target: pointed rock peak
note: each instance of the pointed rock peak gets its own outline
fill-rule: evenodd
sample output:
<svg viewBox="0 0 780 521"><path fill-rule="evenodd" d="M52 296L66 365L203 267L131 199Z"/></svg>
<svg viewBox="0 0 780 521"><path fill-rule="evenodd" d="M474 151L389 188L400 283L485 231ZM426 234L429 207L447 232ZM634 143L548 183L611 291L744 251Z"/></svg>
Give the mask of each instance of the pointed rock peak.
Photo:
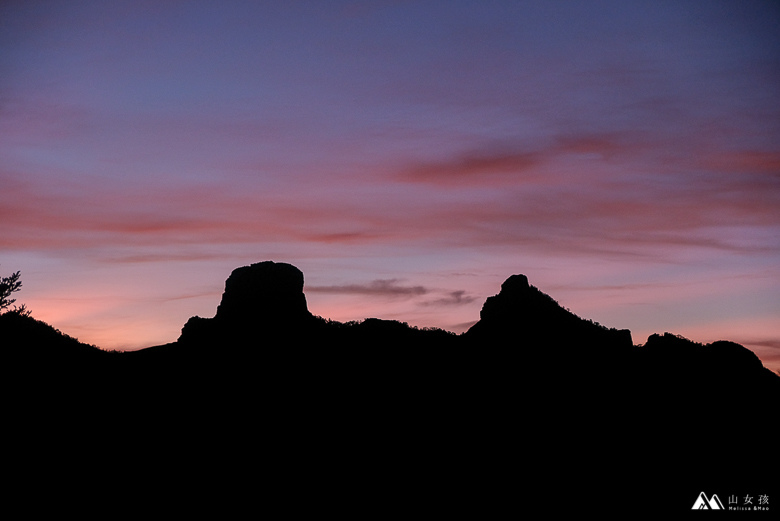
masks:
<svg viewBox="0 0 780 521"><path fill-rule="evenodd" d="M499 294L487 298L480 312L480 320L466 332L466 336L472 338L513 339L536 345L542 342L547 345L569 346L584 342L590 345L615 346L622 348L629 348L633 346L630 330L610 330L596 323L581 318L563 307L551 297L529 284L527 276L520 274L509 276L502 285Z"/></svg>
<svg viewBox="0 0 780 521"><path fill-rule="evenodd" d="M243 319L251 317L268 317L294 319L310 315L303 292L304 280L303 273L293 265L266 261L235 269L227 280L221 302L217 310L216 318L225 319Z"/></svg>

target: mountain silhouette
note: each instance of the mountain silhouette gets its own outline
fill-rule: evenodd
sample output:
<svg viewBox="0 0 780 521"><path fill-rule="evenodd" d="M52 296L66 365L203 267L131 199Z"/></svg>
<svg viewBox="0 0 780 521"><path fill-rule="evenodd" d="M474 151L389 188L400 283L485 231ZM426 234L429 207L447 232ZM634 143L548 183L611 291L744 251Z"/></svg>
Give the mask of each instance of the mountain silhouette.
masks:
<svg viewBox="0 0 780 521"><path fill-rule="evenodd" d="M602 350L621 350L630 349L632 342L631 333L627 330L608 329L579 317L562 307L550 297L529 284L525 275L513 275L502 284L500 293L487 299L480 313L480 321L470 328L466 335L470 339L480 341L500 340L509 337L516 338L519 343L534 346L541 342L559 345L571 345L579 341L598 343Z"/></svg>
<svg viewBox="0 0 780 521"><path fill-rule="evenodd" d="M645 508L688 511L702 490L723 494L752 487L755 494L773 482L764 444L778 435L772 412L780 397L780 377L765 368L751 351L730 341L702 345L669 333L651 336L644 345L634 345L630 331L606 328L569 312L519 274L509 276L498 293L486 299L478 322L462 335L375 318L345 324L312 315L306 305L303 273L292 265L268 261L238 268L231 273L214 317L188 319L177 341L132 352L108 352L83 344L30 317L9 313L0 316L4 369L25 392L20 411L49 418L56 424L119 432L135 442L117 447L101 445L100 453L120 458L127 465L158 465L158 452L164 448L167 468L177 467L180 479L228 474L231 486L246 487L234 465L252 467L264 479L263 490L288 501L302 501L300 494L342 508L357 498L377 504L423 500L482 513L509 508L514 512L537 508L573 512L636 507L637 490L646 500Z"/></svg>

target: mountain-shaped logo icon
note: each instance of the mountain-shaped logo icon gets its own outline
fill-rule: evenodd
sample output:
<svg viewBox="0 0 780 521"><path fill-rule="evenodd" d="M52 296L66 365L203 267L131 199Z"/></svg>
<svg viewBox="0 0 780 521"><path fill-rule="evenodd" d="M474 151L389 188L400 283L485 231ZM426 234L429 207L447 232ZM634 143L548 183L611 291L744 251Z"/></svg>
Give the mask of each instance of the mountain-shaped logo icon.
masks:
<svg viewBox="0 0 780 521"><path fill-rule="evenodd" d="M716 494L713 494L711 498L708 500L704 492L701 492L699 495L692 508L694 510L705 509L718 510L722 510L723 506L720 500Z"/></svg>

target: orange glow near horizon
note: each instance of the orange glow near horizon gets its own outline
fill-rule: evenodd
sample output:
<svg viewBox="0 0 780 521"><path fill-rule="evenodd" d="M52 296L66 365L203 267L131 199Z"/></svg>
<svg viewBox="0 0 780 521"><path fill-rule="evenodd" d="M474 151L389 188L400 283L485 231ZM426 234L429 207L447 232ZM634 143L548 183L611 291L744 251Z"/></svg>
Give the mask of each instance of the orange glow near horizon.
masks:
<svg viewBox="0 0 780 521"><path fill-rule="evenodd" d="M160 267L137 271L134 279L123 281L110 279L122 271L103 268L99 283L91 288L84 279L73 280L49 294L32 279L24 285L26 298L20 298L33 312L33 316L84 342L109 350L132 350L175 341L184 323L192 316L212 317L215 313L224 287L214 278L188 292L164 282L168 272L160 269L158 278L151 274ZM529 281L581 317L596 320L608 327L631 329L635 344L644 343L649 335L668 331L702 343L727 339L742 344L757 354L767 368L780 371L779 328L771 315L710 319L711 310L706 309L692 322L690 312L682 319L678 311L726 298L731 289L718 281L681 284L676 287L645 284L588 288L546 280L543 269ZM499 292L503 277L461 273L422 274L415 278L395 278L330 285L318 284L318 279L306 275L305 291L309 310L315 315L343 322L374 317L402 321L418 327L437 327L460 334L479 319L479 311L486 298ZM190 268L190 277L203 281L202 269ZM458 284L447 287L441 283Z"/></svg>

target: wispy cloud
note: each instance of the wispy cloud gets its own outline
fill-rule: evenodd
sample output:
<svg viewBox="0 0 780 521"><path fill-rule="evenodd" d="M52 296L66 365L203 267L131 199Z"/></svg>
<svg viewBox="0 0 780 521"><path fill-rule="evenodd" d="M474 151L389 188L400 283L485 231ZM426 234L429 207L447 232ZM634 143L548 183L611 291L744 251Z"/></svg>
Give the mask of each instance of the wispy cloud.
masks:
<svg viewBox="0 0 780 521"><path fill-rule="evenodd" d="M518 175L531 172L533 167L539 164L542 159L539 154L531 152L485 153L473 152L457 157L450 161L423 164L411 167L398 175L399 180L408 182L425 183L447 186L467 186L477 184L481 186L506 183L517 179Z"/></svg>
<svg viewBox="0 0 780 521"><path fill-rule="evenodd" d="M532 182L548 185L559 180L551 166L557 160L573 156L578 157L583 161L595 159L606 162L619 158L626 158L646 152L650 147L646 136L639 135L635 132L626 132L621 135L595 132L591 134L566 133L538 142L518 142L510 144L493 145L464 152L449 159L411 165L395 174L394 180L402 182L430 184L445 187L454 187L515 185Z"/></svg>
<svg viewBox="0 0 780 521"><path fill-rule="evenodd" d="M769 174L780 175L780 152L772 150L747 149L745 150L721 151L707 155L699 160L699 165L703 168L720 172L750 174L748 173L763 174Z"/></svg>
<svg viewBox="0 0 780 521"><path fill-rule="evenodd" d="M468 304L475 301L477 297L470 295L469 296L465 290L448 291L443 297L428 301L421 302L421 305L426 306L456 306Z"/></svg>
<svg viewBox="0 0 780 521"><path fill-rule="evenodd" d="M757 346L780 350L780 339L764 339L766 340L761 340L745 341L744 344L752 346Z"/></svg>
<svg viewBox="0 0 780 521"><path fill-rule="evenodd" d="M43 250L117 246L162 246L249 244L277 242L321 245L325 247L405 244L423 247L474 247L515 245L540 252L567 255L647 256L678 249L694 248L736 252L773 252L779 247L767 239L780 224L780 180L768 175L688 175L684 182L660 175L629 178L595 176L585 184L565 184L562 178L539 176L534 186L509 186L461 197L457 192L443 194L429 186L413 192L366 190L363 197L353 197L352 192L319 190L316 180L296 194L290 187L271 193L249 189L241 193L207 187L128 187L123 191L98 185L64 186L59 179L36 185L0 172L0 181L9 181L0 197L0 246L7 249ZM143 261L145 255L135 252L130 260Z"/></svg>
<svg viewBox="0 0 780 521"><path fill-rule="evenodd" d="M409 298L428 294L430 290L424 286L416 285L402 285L398 279L378 279L364 284L353 284L322 286L306 286L305 291L321 293L346 294L368 295L370 296L395 297Z"/></svg>

